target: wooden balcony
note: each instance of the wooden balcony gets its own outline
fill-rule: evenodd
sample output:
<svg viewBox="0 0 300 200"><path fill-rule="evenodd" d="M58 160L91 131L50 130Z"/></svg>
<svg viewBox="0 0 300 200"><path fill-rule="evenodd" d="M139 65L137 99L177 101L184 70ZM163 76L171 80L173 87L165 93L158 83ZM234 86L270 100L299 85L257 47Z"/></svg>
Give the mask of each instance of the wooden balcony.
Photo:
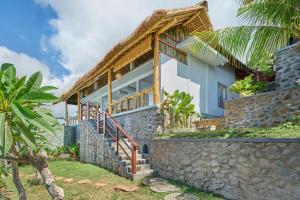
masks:
<svg viewBox="0 0 300 200"><path fill-rule="evenodd" d="M127 96L122 98L117 101L113 101L112 103L108 105L109 110L111 110L112 114L115 114L128 111L133 110L144 107L150 105L151 105L152 100L151 99L151 95L153 95L153 87L149 87L151 88L146 88L146 89L138 93L136 93L133 95Z"/></svg>

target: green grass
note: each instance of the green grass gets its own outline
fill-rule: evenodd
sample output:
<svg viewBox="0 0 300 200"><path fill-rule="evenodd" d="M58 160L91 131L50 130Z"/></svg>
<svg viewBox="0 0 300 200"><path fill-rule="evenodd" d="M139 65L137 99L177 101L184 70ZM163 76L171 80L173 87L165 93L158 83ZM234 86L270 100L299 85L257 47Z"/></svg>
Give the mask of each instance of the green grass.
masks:
<svg viewBox="0 0 300 200"><path fill-rule="evenodd" d="M111 172L94 165L77 162L67 161L54 161L49 163L49 167L55 177L61 176L74 179L74 183L65 183L61 180L56 181L58 185L64 189L66 200L118 200L162 200L167 193L155 193L150 190L149 187L141 185L141 181L131 181L121 177ZM27 193L27 198L31 200L48 200L50 198L44 186L32 186L27 183L27 180L32 179L34 172L30 166L25 166L20 168L20 176ZM199 197L202 200L218 200L223 199L209 193L203 192L196 189L180 183L172 182L182 189L181 191L192 193ZM114 190L114 186L118 184L133 184L139 186L139 190L133 193L127 193ZM5 179L8 187L7 197L13 200L17 200L17 192L11 180L12 179L11 175ZM100 182L108 184L102 188L97 188L92 185L94 184L81 185L76 182L83 179L88 179L94 182Z"/></svg>
<svg viewBox="0 0 300 200"><path fill-rule="evenodd" d="M300 138L300 125L294 125L287 123L277 127L267 128L247 128L233 129L229 129L210 131L204 131L206 130L196 132L176 133L169 133L160 135L159 138L214 138L221 138L219 139L226 138Z"/></svg>

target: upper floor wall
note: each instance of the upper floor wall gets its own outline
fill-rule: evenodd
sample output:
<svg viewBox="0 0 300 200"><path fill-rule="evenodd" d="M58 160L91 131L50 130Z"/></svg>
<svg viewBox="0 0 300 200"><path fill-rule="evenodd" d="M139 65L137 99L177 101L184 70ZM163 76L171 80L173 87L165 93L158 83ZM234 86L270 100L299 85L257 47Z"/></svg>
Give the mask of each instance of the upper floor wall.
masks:
<svg viewBox="0 0 300 200"><path fill-rule="evenodd" d="M192 103L196 106L196 111L208 117L219 116L224 116L224 101L226 100L235 98L237 95L228 91L229 86L235 82L235 68L228 66L212 66L190 54L187 55L187 60L186 64L180 62L162 53L160 57L161 63L161 91L166 91L170 93L178 90L187 92L193 96L193 100ZM220 104L220 100L223 100L223 104Z"/></svg>

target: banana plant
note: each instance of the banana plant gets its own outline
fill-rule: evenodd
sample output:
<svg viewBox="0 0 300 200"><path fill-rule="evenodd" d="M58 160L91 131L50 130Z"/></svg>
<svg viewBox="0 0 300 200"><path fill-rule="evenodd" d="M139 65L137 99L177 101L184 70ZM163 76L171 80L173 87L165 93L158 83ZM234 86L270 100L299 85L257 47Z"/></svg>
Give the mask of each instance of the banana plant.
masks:
<svg viewBox="0 0 300 200"><path fill-rule="evenodd" d="M169 119L170 119L169 128L172 129L176 127L187 127L188 125L188 120L194 113L195 115L195 106L192 102L193 97L189 94L185 92L181 92L177 90L172 94L167 93L169 92L164 91L165 100L162 102L161 107L163 111L167 112Z"/></svg>
<svg viewBox="0 0 300 200"><path fill-rule="evenodd" d="M13 64L6 63L1 65L0 76L0 157L2 158L11 160L13 175L13 180L19 194L19 199L26 199L26 194L18 176L18 163L24 163L31 164L42 176L49 194L55 199L63 199L63 190L55 185L53 176L49 170L46 156L42 155L37 146L41 141L47 139L43 136L46 134L55 134L55 130L62 128L59 122L51 113L47 108L46 110L47 105L58 100L57 97L49 92L50 91L57 88L50 86L42 86L42 72L37 72L35 73L27 79L27 76L17 77L16 69Z"/></svg>

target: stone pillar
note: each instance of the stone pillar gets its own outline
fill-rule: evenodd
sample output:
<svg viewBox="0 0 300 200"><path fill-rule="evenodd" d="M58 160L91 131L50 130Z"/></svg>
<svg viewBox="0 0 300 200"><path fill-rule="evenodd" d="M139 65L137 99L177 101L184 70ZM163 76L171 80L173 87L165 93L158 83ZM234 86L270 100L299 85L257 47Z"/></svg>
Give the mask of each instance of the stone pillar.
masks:
<svg viewBox="0 0 300 200"><path fill-rule="evenodd" d="M276 73L275 84L276 82L276 90L280 90L291 89L299 87L300 75L300 42L298 42L298 43L288 46L280 50L276 53L275 65L274 66Z"/></svg>

